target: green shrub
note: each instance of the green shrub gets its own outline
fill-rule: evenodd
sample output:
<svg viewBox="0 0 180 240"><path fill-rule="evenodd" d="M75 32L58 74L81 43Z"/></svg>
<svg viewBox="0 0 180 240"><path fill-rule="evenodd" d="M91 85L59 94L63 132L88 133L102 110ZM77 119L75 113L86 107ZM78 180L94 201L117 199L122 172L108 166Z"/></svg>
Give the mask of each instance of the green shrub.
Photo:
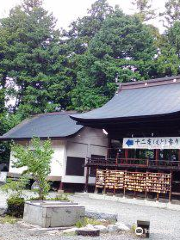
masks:
<svg viewBox="0 0 180 240"><path fill-rule="evenodd" d="M8 179L6 184L1 187L1 190L4 191L9 194L9 198L7 200L7 206L8 206L7 210L7 214L10 216L11 216L19 218L23 216L24 209L24 205L25 201L23 195L23 190L29 182L29 180L26 176L22 176L17 180Z"/></svg>
<svg viewBox="0 0 180 240"><path fill-rule="evenodd" d="M3 224L9 223L10 224L14 224L19 220L17 218L7 215L6 216L0 217L0 223Z"/></svg>
<svg viewBox="0 0 180 240"><path fill-rule="evenodd" d="M89 224L94 225L102 225L102 222L99 220L91 218L85 217L83 219L78 221L77 223L76 221L76 227L79 228L84 227Z"/></svg>
<svg viewBox="0 0 180 240"><path fill-rule="evenodd" d="M85 225L83 221L80 220L76 222L75 226L78 228L84 227Z"/></svg>
<svg viewBox="0 0 180 240"><path fill-rule="evenodd" d="M49 198L48 200L62 201L66 201L70 202L70 199L69 199L67 194L62 194L60 195L59 195L54 198Z"/></svg>
<svg viewBox="0 0 180 240"><path fill-rule="evenodd" d="M24 208L25 201L24 198L22 198L15 196L13 198L13 196L7 199L8 210L7 208L7 214L11 216L19 218L23 216Z"/></svg>

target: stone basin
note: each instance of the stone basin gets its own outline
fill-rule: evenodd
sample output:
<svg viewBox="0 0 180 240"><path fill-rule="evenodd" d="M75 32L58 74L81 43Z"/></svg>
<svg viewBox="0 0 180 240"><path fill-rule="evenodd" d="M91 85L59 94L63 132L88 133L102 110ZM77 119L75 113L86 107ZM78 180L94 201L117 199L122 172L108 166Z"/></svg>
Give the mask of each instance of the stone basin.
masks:
<svg viewBox="0 0 180 240"><path fill-rule="evenodd" d="M75 225L77 221L81 220L85 215L85 207L77 204L77 203L68 202L56 201L40 201L34 200L36 201L27 201L25 204L23 218L24 221L44 228L55 227L67 227Z"/></svg>

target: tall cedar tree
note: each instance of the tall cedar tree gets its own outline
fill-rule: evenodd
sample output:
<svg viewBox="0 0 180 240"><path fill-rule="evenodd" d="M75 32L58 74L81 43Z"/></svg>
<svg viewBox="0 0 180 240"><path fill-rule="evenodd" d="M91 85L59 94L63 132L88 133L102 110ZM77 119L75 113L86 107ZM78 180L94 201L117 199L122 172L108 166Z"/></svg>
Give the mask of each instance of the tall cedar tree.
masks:
<svg viewBox="0 0 180 240"><path fill-rule="evenodd" d="M121 10L117 9L109 18L107 18L104 22L100 30L89 43L89 47L87 53L80 57L78 62L79 70L77 76L78 81L76 87L73 92L73 96L72 101L75 108L81 111L99 107L110 99L113 95L115 91L115 79L118 74L119 78L119 81L124 82L149 78L150 66L156 53L156 48L154 45L154 37L151 30L148 26L142 24L138 17L125 15Z"/></svg>
<svg viewBox="0 0 180 240"><path fill-rule="evenodd" d="M65 38L70 50L70 54L74 53L79 54L83 54L88 49L88 45L91 40L100 29L103 23L107 16L111 15L113 12L113 8L108 4L107 0L97 0L92 5L90 9L88 10L87 15L82 18L78 18L77 20L72 22L69 27L70 27L69 31L63 31L63 35Z"/></svg>
<svg viewBox="0 0 180 240"><path fill-rule="evenodd" d="M180 20L180 0L167 0L165 4L165 10L163 13L159 13L161 14L159 15L163 17L164 26L167 28L171 27L175 22Z"/></svg>
<svg viewBox="0 0 180 240"><path fill-rule="evenodd" d="M21 114L23 119L24 118L32 114L44 112L55 111L56 107L59 109L64 108L68 105L68 95L71 88L71 80L68 76L69 69L67 67L64 55L64 47L60 40L60 32L55 30L55 21L54 17L42 8L42 1L38 0L24 0L23 4L11 10L9 17L1 20L1 28L4 45L1 50L1 53L5 53L1 63L6 71L7 75L6 80L10 79L16 87L14 92L16 99L16 103L14 107L14 111L18 110Z"/></svg>
<svg viewBox="0 0 180 240"><path fill-rule="evenodd" d="M138 15L143 22L145 21L148 21L156 17L156 15L155 11L152 7L152 0L133 0L132 3L135 7L137 11L137 17Z"/></svg>
<svg viewBox="0 0 180 240"><path fill-rule="evenodd" d="M180 26L180 22L178 21L176 21L172 26L168 28L168 29L161 37L160 49L160 53L158 57L155 62L156 66L155 67L157 71L158 75L163 76L169 76L176 75L180 74Z"/></svg>

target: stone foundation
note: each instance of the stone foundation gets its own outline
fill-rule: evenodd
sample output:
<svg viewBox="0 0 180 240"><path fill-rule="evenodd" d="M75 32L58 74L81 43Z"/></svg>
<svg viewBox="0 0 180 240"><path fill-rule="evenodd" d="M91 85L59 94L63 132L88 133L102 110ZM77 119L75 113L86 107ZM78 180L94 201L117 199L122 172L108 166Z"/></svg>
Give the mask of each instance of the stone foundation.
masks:
<svg viewBox="0 0 180 240"><path fill-rule="evenodd" d="M23 219L26 222L43 227L43 228L56 227L64 227L71 226L75 225L76 222L82 219L85 215L85 207L79 205L75 203L66 202L54 201L29 201L25 203L25 205Z"/></svg>

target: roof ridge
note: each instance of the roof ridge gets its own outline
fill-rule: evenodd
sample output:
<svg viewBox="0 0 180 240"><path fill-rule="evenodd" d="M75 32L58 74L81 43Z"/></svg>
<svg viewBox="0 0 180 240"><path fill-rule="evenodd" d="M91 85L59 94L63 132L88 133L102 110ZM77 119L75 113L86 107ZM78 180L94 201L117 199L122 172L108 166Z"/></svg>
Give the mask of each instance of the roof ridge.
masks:
<svg viewBox="0 0 180 240"><path fill-rule="evenodd" d="M68 115L73 114L78 112L76 111L61 111L59 112L54 112L42 113L31 115L31 117L36 117L46 115Z"/></svg>
<svg viewBox="0 0 180 240"><path fill-rule="evenodd" d="M121 90L131 89L135 89L151 87L164 85L171 84L180 83L180 75L176 75L178 76L165 77L161 78L152 79L141 81L132 82L124 83L120 83L119 86L119 91L118 89L119 93Z"/></svg>

